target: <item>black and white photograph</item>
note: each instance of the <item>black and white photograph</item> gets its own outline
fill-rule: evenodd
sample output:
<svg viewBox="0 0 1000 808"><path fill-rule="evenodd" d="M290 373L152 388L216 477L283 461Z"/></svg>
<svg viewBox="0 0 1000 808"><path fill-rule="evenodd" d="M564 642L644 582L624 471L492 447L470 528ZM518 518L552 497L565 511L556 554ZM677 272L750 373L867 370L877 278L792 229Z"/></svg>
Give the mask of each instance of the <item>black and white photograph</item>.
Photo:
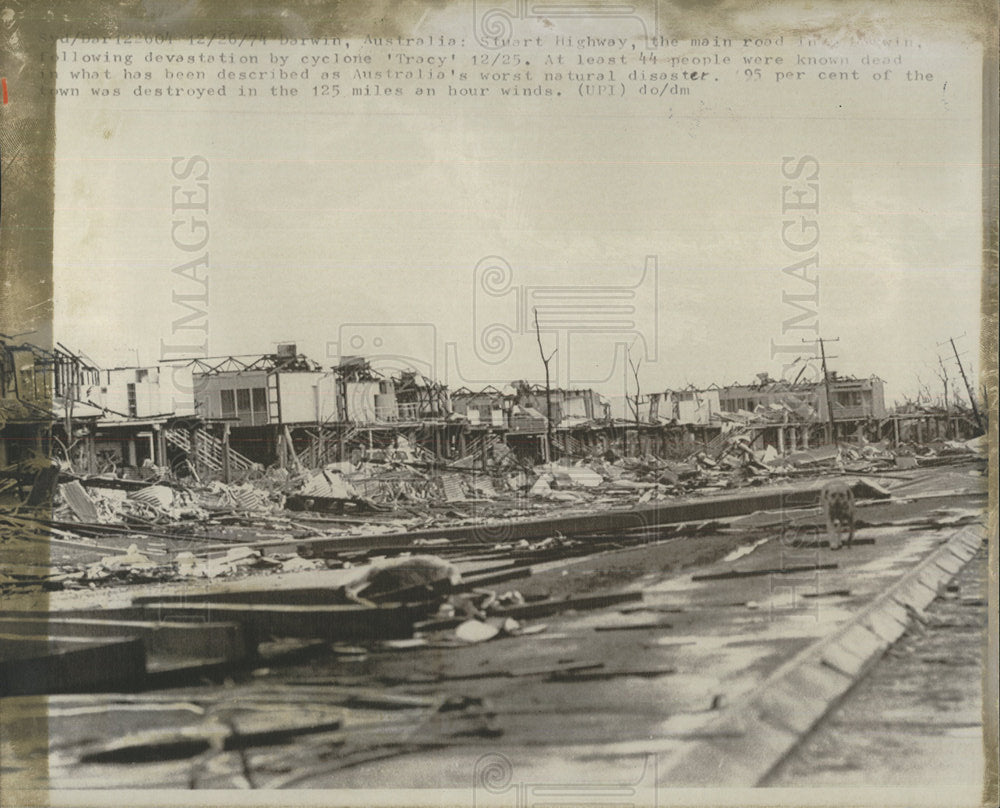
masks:
<svg viewBox="0 0 1000 808"><path fill-rule="evenodd" d="M504 0L257 0L0 0L0 805L350 805L498 807L724 805L979 806L997 803L997 5L989 2L639 0L635 3Z"/></svg>

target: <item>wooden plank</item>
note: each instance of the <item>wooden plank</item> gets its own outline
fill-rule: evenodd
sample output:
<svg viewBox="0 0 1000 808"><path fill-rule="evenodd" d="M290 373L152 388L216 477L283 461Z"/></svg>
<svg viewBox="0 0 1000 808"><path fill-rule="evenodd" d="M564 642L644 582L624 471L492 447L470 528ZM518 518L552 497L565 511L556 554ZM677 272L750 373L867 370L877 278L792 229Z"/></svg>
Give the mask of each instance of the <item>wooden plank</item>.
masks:
<svg viewBox="0 0 1000 808"><path fill-rule="evenodd" d="M463 501L466 499L463 486L462 479L459 474L452 472L442 474L440 478L444 493L445 500L449 503Z"/></svg>
<svg viewBox="0 0 1000 808"><path fill-rule="evenodd" d="M123 555L127 553L126 548L103 545L95 543L91 544L71 538L59 538L56 534L63 536L73 536L73 534L51 527L50 534L44 538L52 545L70 547L103 555L109 553ZM152 549L147 546L143 550L144 555L164 555L166 551Z"/></svg>
<svg viewBox="0 0 1000 808"><path fill-rule="evenodd" d="M549 600L509 607L504 609L494 609L490 611L490 617L497 616L532 619L539 618L572 610L580 611L598 609L622 603L643 601L643 594L640 590L557 600Z"/></svg>
<svg viewBox="0 0 1000 808"><path fill-rule="evenodd" d="M676 667L655 667L651 668L623 669L565 670L555 670L546 677L551 681L568 682L600 681L626 677L655 678L676 673Z"/></svg>
<svg viewBox="0 0 1000 808"><path fill-rule="evenodd" d="M39 471L35 478L31 491L25 504L30 508L38 507L49 504L59 476L59 469L55 466L47 466Z"/></svg>
<svg viewBox="0 0 1000 808"><path fill-rule="evenodd" d="M7 635L0 638L0 695L26 695L67 692L125 689L134 689L142 683L146 673L145 654L142 640L135 638L104 638L97 641L83 638Z"/></svg>
<svg viewBox="0 0 1000 808"><path fill-rule="evenodd" d="M150 614L157 614L162 619L174 620L237 621L256 641L271 636L296 637L312 637L333 640L379 639L411 637L414 622L428 614L428 606L405 606L393 604L377 607L345 605L309 605L230 603L207 602L201 603L167 603L146 603L140 608Z"/></svg>
<svg viewBox="0 0 1000 808"><path fill-rule="evenodd" d="M829 540L824 539L818 540L810 540L794 542L791 546L797 549L804 549L829 548ZM849 544L845 545L848 548L856 546L873 545L877 542L874 538L855 538Z"/></svg>
<svg viewBox="0 0 1000 808"><path fill-rule="evenodd" d="M473 588L490 586L531 576L533 571L530 567L524 566L511 569L507 569L481 574L470 574L463 576L462 582L454 587L453 591L462 592Z"/></svg>
<svg viewBox="0 0 1000 808"><path fill-rule="evenodd" d="M254 650L245 640L242 628L238 623L180 623L64 617L49 615L45 617L14 617L0 616L0 634L19 635L57 636L96 639L114 637L141 638L149 658L160 660L167 658L202 658L217 661L242 661Z"/></svg>
<svg viewBox="0 0 1000 808"><path fill-rule="evenodd" d="M252 588L243 582L223 583L202 590L173 594L145 595L132 598L133 605L140 606L155 603L165 606L169 604L188 603L278 604L304 606L354 606L345 602L340 586L345 580L342 571L329 571L330 585L291 586L280 588ZM449 591L465 591L473 587L493 585L526 577L531 574L531 569L524 567L513 568L505 566L494 571L464 575L462 582L452 587L435 586L432 590L443 594ZM398 590L391 593L385 593L379 598L399 603L428 601L428 588L422 586Z"/></svg>
<svg viewBox="0 0 1000 808"><path fill-rule="evenodd" d="M93 619L100 620L149 621L151 615L140 607L105 608L92 607L90 608L78 608L70 610L55 610L27 609L5 610L0 613L0 617L16 619L29 619L36 618L47 619L51 617L57 619Z"/></svg>
<svg viewBox="0 0 1000 808"><path fill-rule="evenodd" d="M772 575L780 575L823 570L837 569L839 565L834 563L826 564L802 565L779 568L773 568L742 570L734 570L718 573L696 575L692 576L692 581L709 581L734 579Z"/></svg>
<svg viewBox="0 0 1000 808"><path fill-rule="evenodd" d="M292 587L285 589L273 589L224 588L220 587L217 591L207 590L185 593L137 596L132 600L133 604L139 606L155 603L165 606L169 604L199 603L268 604L277 604L303 606L345 605L345 598L339 586L322 587L315 586Z"/></svg>
<svg viewBox="0 0 1000 808"><path fill-rule="evenodd" d="M334 732L341 728L344 719L339 713L309 705L300 705L297 709L282 712L266 711L247 711L233 716L228 726L221 724L210 724L186 730L150 730L130 735L84 752L80 757L82 763L107 763L130 764L187 759L208 751L214 747L229 751L285 744L305 735Z"/></svg>
<svg viewBox="0 0 1000 808"><path fill-rule="evenodd" d="M78 480L73 481L59 485L59 491L63 498L74 514L81 522L94 523L98 521L99 515L95 504Z"/></svg>

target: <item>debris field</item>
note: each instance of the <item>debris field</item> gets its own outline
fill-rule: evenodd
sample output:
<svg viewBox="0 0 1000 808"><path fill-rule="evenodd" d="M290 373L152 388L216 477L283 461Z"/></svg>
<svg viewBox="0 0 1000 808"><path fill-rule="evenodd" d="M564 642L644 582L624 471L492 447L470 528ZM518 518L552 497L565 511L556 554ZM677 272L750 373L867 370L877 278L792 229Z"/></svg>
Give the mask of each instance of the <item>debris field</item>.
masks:
<svg viewBox="0 0 1000 808"><path fill-rule="evenodd" d="M543 772L547 761L585 760L608 772L647 751L668 755L774 668L843 621L958 528L981 525L986 473L983 442L940 441L905 454L877 445L812 449L786 455L754 450L737 436L712 452L698 451L682 462L614 455L530 466L500 452L481 462L437 463L415 450L310 468L248 468L237 482L190 479L155 468L142 480L79 474L59 463L39 465L28 483L10 472L3 479L0 665L6 758L27 777L37 769L55 787L139 786L211 788L348 787L361 785L374 773L389 786L457 784L484 751L505 748L523 770ZM857 536L849 548L832 550L818 505L821 486L834 477L849 483L857 504ZM23 500L10 496L17 485L27 489Z"/></svg>

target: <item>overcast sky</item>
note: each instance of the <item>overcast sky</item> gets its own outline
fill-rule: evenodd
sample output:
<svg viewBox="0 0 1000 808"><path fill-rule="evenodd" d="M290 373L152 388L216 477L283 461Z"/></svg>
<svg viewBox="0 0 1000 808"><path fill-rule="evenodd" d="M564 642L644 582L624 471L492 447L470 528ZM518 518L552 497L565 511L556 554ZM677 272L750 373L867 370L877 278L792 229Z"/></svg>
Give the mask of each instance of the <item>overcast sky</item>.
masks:
<svg viewBox="0 0 1000 808"><path fill-rule="evenodd" d="M531 304L570 306L565 325L543 335L547 350L559 345L557 380L620 394L626 369L616 345L631 345L644 390L751 380L758 371L779 375L790 354L771 357L770 342L796 343L811 331L782 332L782 322L800 313L781 299L811 288L780 270L804 257L782 243L782 187L803 185L782 175L782 159L814 156L818 164L818 329L833 338L831 369L886 378L888 400L916 392L918 376L936 392L937 343L955 334L975 371L981 248L979 98L976 51L938 48L939 70L953 79L924 86L893 84L891 92L805 80L793 89L726 78L698 97L525 100L311 99L198 102L133 97L127 85L120 99L60 99L57 109L55 282L56 338L107 366L159 360L162 344L200 335L171 328L186 312L171 296L196 294L200 287L170 270L192 258L172 241L172 188L194 186L172 175L172 158L202 155L208 164L208 355L268 352L284 340L329 366L338 352L379 354L389 369L410 362L457 387L541 377L537 343L523 316ZM499 256L511 269L507 295L486 293L475 270L484 256ZM490 341L492 323L511 329L510 343ZM623 321L620 331L592 329L609 319ZM648 255L655 256L659 272L643 274ZM516 294L530 301L517 316ZM635 306L632 315L605 306Z"/></svg>

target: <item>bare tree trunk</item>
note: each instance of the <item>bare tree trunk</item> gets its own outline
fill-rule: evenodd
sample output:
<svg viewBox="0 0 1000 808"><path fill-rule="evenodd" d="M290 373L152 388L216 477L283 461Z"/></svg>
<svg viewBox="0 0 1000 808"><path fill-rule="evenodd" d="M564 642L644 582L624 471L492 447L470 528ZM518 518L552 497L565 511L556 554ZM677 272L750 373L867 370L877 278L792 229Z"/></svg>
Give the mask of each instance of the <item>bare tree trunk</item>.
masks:
<svg viewBox="0 0 1000 808"><path fill-rule="evenodd" d="M945 367L940 355L938 357L941 370L939 377L943 384L944 398L945 424L945 436L947 439L950 435L950 423L949 401L948 388L949 378Z"/></svg>
<svg viewBox="0 0 1000 808"><path fill-rule="evenodd" d="M639 365L641 365L641 358L638 364L632 361L630 351L628 351L627 356L636 384L636 391L633 408L633 412L635 424L637 457L641 452L641 439L640 416L639 408L640 406L640 387L638 375ZM627 432L626 430L625 452L627 455Z"/></svg>
<svg viewBox="0 0 1000 808"><path fill-rule="evenodd" d="M558 349L554 349L547 357L545 356L540 336L540 329L537 314L537 309L533 309L536 329L536 337L545 372L546 414L546 438L547 460L551 463L553 454L552 418L551 413L551 396L549 364Z"/></svg>

